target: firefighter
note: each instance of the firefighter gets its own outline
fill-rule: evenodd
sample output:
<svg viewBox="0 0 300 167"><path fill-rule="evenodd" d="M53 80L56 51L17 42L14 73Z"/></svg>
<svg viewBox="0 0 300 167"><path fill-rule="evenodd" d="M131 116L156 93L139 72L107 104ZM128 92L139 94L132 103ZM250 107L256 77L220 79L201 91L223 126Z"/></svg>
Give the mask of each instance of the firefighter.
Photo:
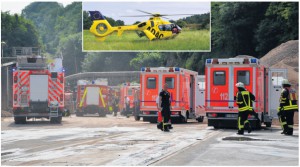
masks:
<svg viewBox="0 0 300 167"><path fill-rule="evenodd" d="M130 98L127 96L125 96L125 108L126 106L125 112L125 116L128 117L129 117L130 111Z"/></svg>
<svg viewBox="0 0 300 167"><path fill-rule="evenodd" d="M167 89L168 89L168 85L166 84L164 84L163 90L160 92L159 97L159 109L161 112L163 119L162 117L163 125L163 131L168 132L169 132L169 127L170 123L169 122L171 115L171 105L170 94Z"/></svg>
<svg viewBox="0 0 300 167"><path fill-rule="evenodd" d="M297 95L295 90L291 88L291 85L287 79L283 79L282 81L282 85L283 89L281 93L280 100L279 98L280 105L278 108L278 115L281 126L283 130L282 134L289 135L293 135L293 126L294 112L298 110L297 99Z"/></svg>
<svg viewBox="0 0 300 167"><path fill-rule="evenodd" d="M252 105L252 101L256 100L255 99L255 96L250 92L246 90L243 83L242 82L238 82L235 86L239 89L238 90L236 97L236 102L238 106L238 135L243 135L244 133L244 129L245 127L248 131L248 133L251 133L251 128L250 123L248 120L248 115L251 114L252 110L253 110Z"/></svg>

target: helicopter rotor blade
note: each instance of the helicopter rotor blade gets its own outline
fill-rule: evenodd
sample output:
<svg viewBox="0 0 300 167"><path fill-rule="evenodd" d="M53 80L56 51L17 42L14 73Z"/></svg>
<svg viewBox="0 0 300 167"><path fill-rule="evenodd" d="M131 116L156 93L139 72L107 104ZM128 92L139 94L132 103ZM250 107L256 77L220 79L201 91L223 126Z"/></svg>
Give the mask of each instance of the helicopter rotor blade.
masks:
<svg viewBox="0 0 300 167"><path fill-rule="evenodd" d="M153 15L153 13L151 13L137 9L137 11L151 15Z"/></svg>
<svg viewBox="0 0 300 167"><path fill-rule="evenodd" d="M119 16L122 17L140 17L153 16L151 15L133 15L135 16L131 15L133 16Z"/></svg>

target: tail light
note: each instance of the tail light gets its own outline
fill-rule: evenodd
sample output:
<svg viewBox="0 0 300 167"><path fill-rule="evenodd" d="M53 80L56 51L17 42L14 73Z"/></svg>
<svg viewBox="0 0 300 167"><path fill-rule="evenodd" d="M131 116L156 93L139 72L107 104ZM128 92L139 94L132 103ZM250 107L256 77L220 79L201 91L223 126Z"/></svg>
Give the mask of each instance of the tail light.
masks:
<svg viewBox="0 0 300 167"><path fill-rule="evenodd" d="M174 70L171 66L169 69L169 72L174 72Z"/></svg>
<svg viewBox="0 0 300 167"><path fill-rule="evenodd" d="M171 112L172 115L179 115L179 112Z"/></svg>
<svg viewBox="0 0 300 167"><path fill-rule="evenodd" d="M13 81L14 79L14 83L17 83L18 79L17 75L16 77L15 75Z"/></svg>
<svg viewBox="0 0 300 167"><path fill-rule="evenodd" d="M17 101L17 94L14 94L14 101Z"/></svg>
<svg viewBox="0 0 300 167"><path fill-rule="evenodd" d="M217 114L215 113L212 113L208 114L208 117L217 117Z"/></svg>
<svg viewBox="0 0 300 167"><path fill-rule="evenodd" d="M143 114L148 115L151 113L148 111L144 111Z"/></svg>
<svg viewBox="0 0 300 167"><path fill-rule="evenodd" d="M150 68L148 66L146 69L146 72L151 72Z"/></svg>
<svg viewBox="0 0 300 167"><path fill-rule="evenodd" d="M63 94L60 94L60 101L63 101Z"/></svg>

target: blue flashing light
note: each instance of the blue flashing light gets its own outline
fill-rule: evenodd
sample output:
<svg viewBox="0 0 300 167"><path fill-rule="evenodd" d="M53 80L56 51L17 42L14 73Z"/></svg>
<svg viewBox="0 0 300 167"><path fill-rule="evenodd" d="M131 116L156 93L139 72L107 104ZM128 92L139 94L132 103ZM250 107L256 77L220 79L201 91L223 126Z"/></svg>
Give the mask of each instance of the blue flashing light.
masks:
<svg viewBox="0 0 300 167"><path fill-rule="evenodd" d="M180 71L180 68L179 67L175 67L175 71Z"/></svg>
<svg viewBox="0 0 300 167"><path fill-rule="evenodd" d="M12 71L15 72L17 70L14 68L12 68Z"/></svg>
<svg viewBox="0 0 300 167"><path fill-rule="evenodd" d="M212 59L206 59L206 64L211 64L212 63Z"/></svg>
<svg viewBox="0 0 300 167"><path fill-rule="evenodd" d="M65 72L65 68L62 68L62 72Z"/></svg>
<svg viewBox="0 0 300 167"><path fill-rule="evenodd" d="M92 84L95 84L95 81L93 79Z"/></svg>
<svg viewBox="0 0 300 167"><path fill-rule="evenodd" d="M251 58L251 63L255 63L256 64L257 63L257 59L253 58Z"/></svg>
<svg viewBox="0 0 300 167"><path fill-rule="evenodd" d="M142 66L141 71L145 71L145 67L143 67Z"/></svg>

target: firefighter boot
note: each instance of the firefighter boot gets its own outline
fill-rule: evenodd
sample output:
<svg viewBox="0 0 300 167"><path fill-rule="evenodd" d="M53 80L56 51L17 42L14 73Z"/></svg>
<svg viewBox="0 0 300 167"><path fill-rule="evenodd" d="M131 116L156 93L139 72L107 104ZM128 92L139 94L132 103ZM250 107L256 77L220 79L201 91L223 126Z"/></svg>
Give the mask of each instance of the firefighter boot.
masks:
<svg viewBox="0 0 300 167"><path fill-rule="evenodd" d="M157 129L159 129L163 130L162 123L163 122L158 122L157 125Z"/></svg>
<svg viewBox="0 0 300 167"><path fill-rule="evenodd" d="M164 133L165 132L169 132L169 125L164 125L163 128Z"/></svg>
<svg viewBox="0 0 300 167"><path fill-rule="evenodd" d="M280 134L286 134L288 131L288 125L286 124L284 125L283 126L283 132Z"/></svg>
<svg viewBox="0 0 300 167"><path fill-rule="evenodd" d="M246 129L247 127L248 133L251 133L252 129L250 123L248 121L245 125Z"/></svg>
<svg viewBox="0 0 300 167"><path fill-rule="evenodd" d="M288 126L287 132L284 134L289 135L293 135L293 128Z"/></svg>
<svg viewBox="0 0 300 167"><path fill-rule="evenodd" d="M244 129L243 128L239 130L238 131L237 135L244 135Z"/></svg>

